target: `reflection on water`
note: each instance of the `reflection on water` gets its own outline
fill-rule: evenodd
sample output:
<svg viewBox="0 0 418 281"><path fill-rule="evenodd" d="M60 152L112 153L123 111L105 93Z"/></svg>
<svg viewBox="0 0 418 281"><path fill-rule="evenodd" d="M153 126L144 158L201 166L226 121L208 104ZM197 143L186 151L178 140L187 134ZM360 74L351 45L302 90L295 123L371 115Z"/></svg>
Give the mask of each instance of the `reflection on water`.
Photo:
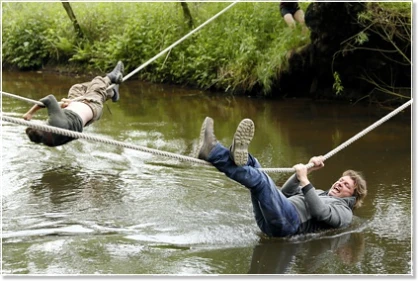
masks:
<svg viewBox="0 0 418 281"><path fill-rule="evenodd" d="M3 273L10 274L242 274L412 274L411 254L411 115L406 111L388 121L328 160L325 168L312 174L312 181L317 188L326 189L348 168L364 172L369 185L369 193L362 208L355 212L355 223L348 229L288 239L268 239L262 235L254 222L249 194L247 190L210 167L86 140L78 140L56 149L30 143L24 132L24 127L7 123L2 124L2 169ZM178 87L149 85L134 80L121 84L121 101L109 104L101 120L86 128L85 133L114 139L120 141L190 156L195 152L201 123L206 115L214 118L216 135L221 142L228 146L239 120L249 117L255 121L256 131L250 150L265 167L290 167L297 163L306 163L312 156L326 153L379 119L388 112L365 107L330 103L315 103L309 100L291 100L279 101L217 95ZM63 98L71 85L85 79L38 73L13 73L3 72L3 90L34 99L53 93ZM2 111L14 117L20 117L32 105L4 97ZM272 174L275 180L281 185L290 174ZM46 120L46 112L40 111L35 120Z"/></svg>
<svg viewBox="0 0 418 281"><path fill-rule="evenodd" d="M332 237L323 237L307 242L299 242L279 241L275 243L259 243L254 249L249 274L323 274L324 271L330 274L350 274L350 270L345 269L357 266L363 267L365 252L365 233L348 233Z"/></svg>

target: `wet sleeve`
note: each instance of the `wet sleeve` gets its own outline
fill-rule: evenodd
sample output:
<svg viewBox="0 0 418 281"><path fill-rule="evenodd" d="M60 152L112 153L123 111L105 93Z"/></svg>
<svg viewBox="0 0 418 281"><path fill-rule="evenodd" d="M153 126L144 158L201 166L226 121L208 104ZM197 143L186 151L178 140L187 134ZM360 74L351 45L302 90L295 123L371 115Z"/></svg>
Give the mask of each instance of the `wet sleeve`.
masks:
<svg viewBox="0 0 418 281"><path fill-rule="evenodd" d="M61 111L60 105L58 103L56 99L53 95L48 95L40 100L45 106L47 108L49 116L50 115Z"/></svg>
<svg viewBox="0 0 418 281"><path fill-rule="evenodd" d="M294 174L285 182L286 183L282 186L281 191L286 197L294 196L293 195L299 194L302 192L300 187L299 185L299 181L297 178L296 174Z"/></svg>
<svg viewBox="0 0 418 281"><path fill-rule="evenodd" d="M47 122L49 125L61 128L68 129L69 127L68 120L62 110L56 99L53 95L48 95L47 97L43 98L40 100L46 107L48 111L48 122Z"/></svg>
<svg viewBox="0 0 418 281"><path fill-rule="evenodd" d="M309 184L303 188L302 191L305 197L307 206L311 213L311 216L317 219L318 221L322 221L335 228L343 227L351 223L353 215L351 210L348 205L341 201L336 200L330 204L326 203L322 200L320 198L316 192L314 187L310 184Z"/></svg>

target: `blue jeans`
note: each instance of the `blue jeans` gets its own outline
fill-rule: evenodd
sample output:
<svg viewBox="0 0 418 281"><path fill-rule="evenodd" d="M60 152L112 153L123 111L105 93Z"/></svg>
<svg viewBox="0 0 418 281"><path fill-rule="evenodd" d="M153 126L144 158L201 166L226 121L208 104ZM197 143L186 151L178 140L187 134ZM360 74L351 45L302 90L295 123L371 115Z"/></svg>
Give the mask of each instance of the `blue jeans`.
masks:
<svg viewBox="0 0 418 281"><path fill-rule="evenodd" d="M257 224L262 231L269 236L280 237L290 236L296 234L300 225L300 221L299 216L295 207L283 194L276 186L272 179L264 172L258 169L261 167L259 163L253 156L249 155L249 159L247 165L241 167L236 165L230 156L230 150L219 143L217 143L210 153L207 160L215 166L220 171L230 178L245 186L250 190L253 210Z"/></svg>

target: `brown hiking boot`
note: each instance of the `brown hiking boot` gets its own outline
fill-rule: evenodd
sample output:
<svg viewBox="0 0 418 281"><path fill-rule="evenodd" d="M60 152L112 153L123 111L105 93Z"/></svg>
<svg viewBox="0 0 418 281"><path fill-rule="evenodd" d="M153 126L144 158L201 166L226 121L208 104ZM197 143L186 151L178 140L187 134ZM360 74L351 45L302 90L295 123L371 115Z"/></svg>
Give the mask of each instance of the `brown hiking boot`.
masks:
<svg viewBox="0 0 418 281"><path fill-rule="evenodd" d="M198 149L198 157L196 157L200 159L207 160L209 155L209 154L217 143L217 140L214 134L214 122L212 118L208 117L206 117L202 125L200 135Z"/></svg>
<svg viewBox="0 0 418 281"><path fill-rule="evenodd" d="M243 119L239 124L234 135L233 141L230 149L230 153L231 157L237 166L243 166L247 164L248 160L248 147L254 135L255 129L255 125L251 119Z"/></svg>

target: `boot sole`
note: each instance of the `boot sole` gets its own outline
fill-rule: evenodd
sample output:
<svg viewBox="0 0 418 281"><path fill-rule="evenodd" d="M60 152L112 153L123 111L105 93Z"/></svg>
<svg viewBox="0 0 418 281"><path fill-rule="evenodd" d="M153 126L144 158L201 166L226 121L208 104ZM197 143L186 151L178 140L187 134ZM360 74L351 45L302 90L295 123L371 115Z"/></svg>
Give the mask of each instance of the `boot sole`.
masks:
<svg viewBox="0 0 418 281"><path fill-rule="evenodd" d="M248 160L248 147L254 135L255 127L253 121L249 119L245 119L240 122L234 135L233 146L233 151L231 152L235 163L238 166L243 166L247 164Z"/></svg>

